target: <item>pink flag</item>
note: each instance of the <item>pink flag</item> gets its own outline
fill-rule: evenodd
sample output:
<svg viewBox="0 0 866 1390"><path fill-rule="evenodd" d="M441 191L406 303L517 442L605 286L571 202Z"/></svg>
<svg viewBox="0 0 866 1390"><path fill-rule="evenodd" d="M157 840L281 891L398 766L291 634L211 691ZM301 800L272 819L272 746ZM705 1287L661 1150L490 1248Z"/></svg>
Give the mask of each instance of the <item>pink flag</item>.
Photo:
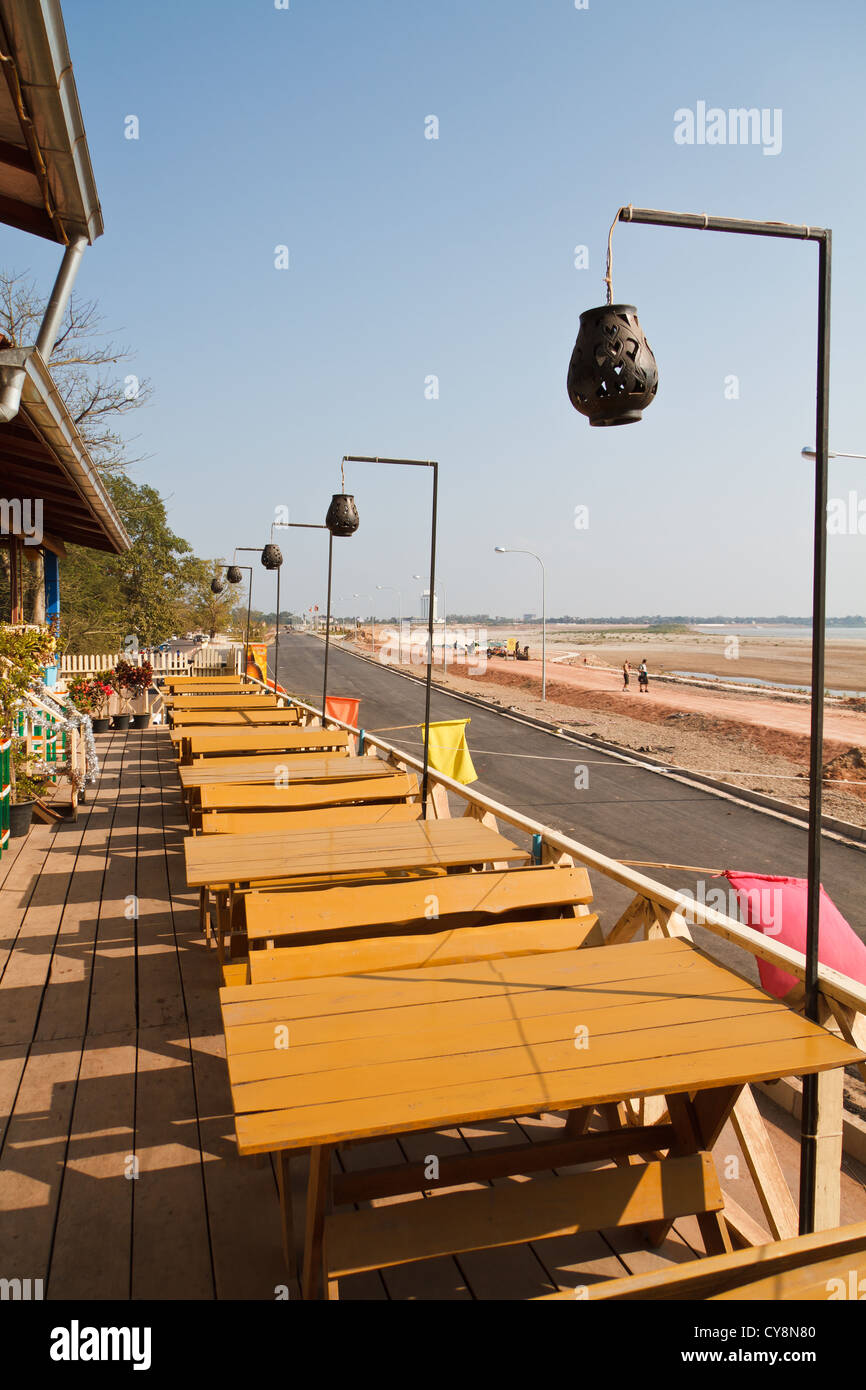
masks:
<svg viewBox="0 0 866 1390"><path fill-rule="evenodd" d="M755 875L726 871L725 876L735 890L744 908L747 924L789 947L804 953L806 948L807 880L795 878ZM819 943L819 962L861 983L866 985L866 945L858 937L821 886L820 893ZM760 960L758 966L762 987L776 997L784 997L799 981L778 967Z"/></svg>

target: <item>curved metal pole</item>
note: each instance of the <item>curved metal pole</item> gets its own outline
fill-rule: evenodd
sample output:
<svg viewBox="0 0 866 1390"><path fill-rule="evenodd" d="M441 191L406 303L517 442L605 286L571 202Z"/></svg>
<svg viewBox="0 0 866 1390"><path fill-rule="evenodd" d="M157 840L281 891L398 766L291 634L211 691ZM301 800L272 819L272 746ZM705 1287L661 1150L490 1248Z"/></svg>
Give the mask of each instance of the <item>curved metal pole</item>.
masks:
<svg viewBox="0 0 866 1390"><path fill-rule="evenodd" d="M328 680L329 650L331 617L332 576L333 546L333 535L329 530L328 578L327 583L326 628L322 704L322 727L325 727Z"/></svg>
<svg viewBox="0 0 866 1390"><path fill-rule="evenodd" d="M396 466L428 467L433 469L430 575L430 601L428 607L428 632L425 700L424 745L422 787L422 819L427 819L427 803L429 779L429 732L432 682L433 642L433 624L438 497L438 462L430 460L414 460L364 456L344 456L343 462L377 463Z"/></svg>
<svg viewBox="0 0 866 1390"><path fill-rule="evenodd" d="M810 713L810 764L807 891L807 922L805 960L805 1014L812 1022L818 1022L819 990L818 986L822 810L824 679L826 599L826 544L829 441L829 362L831 262L832 235L829 229L803 224L765 222L628 207L620 208L617 221L818 242L819 253L815 452L816 464L814 500L812 655ZM813 1233L815 1226L817 1191L818 1076L804 1076L801 1120L799 1234Z"/></svg>
<svg viewBox="0 0 866 1390"><path fill-rule="evenodd" d="M275 699L279 698L277 689L278 679L279 643L280 598L280 578L281 566L277 566L276 594L276 603L277 609L276 620L275 643L274 682L274 687Z"/></svg>

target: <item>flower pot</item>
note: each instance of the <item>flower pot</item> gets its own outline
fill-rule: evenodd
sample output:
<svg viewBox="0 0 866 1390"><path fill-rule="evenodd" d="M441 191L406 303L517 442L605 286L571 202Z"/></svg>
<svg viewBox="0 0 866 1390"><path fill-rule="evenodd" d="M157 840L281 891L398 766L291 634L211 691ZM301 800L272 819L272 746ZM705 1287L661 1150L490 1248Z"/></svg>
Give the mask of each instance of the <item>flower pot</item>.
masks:
<svg viewBox="0 0 866 1390"><path fill-rule="evenodd" d="M119 713L112 716L112 729L124 731L129 729L132 716L128 713Z"/></svg>
<svg viewBox="0 0 866 1390"><path fill-rule="evenodd" d="M103 734L109 731L111 721L109 716L91 717L92 729L94 734Z"/></svg>
<svg viewBox="0 0 866 1390"><path fill-rule="evenodd" d="M26 835L30 829L35 799L23 802L12 803L9 808L9 825L11 837L20 837Z"/></svg>
<svg viewBox="0 0 866 1390"><path fill-rule="evenodd" d="M152 717L150 711L134 714L132 718L132 728L135 730L144 730L150 727Z"/></svg>

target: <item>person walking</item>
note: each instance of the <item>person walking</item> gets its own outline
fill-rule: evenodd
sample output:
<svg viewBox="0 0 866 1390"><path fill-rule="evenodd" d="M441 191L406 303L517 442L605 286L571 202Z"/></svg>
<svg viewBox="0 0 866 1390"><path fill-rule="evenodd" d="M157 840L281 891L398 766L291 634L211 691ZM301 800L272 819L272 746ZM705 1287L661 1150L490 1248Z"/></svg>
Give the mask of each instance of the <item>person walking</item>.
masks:
<svg viewBox="0 0 866 1390"><path fill-rule="evenodd" d="M630 662L625 661L622 668L623 674L623 691L628 691L630 679Z"/></svg>
<svg viewBox="0 0 866 1390"><path fill-rule="evenodd" d="M638 673L640 694L648 691L648 673L646 661L644 658L640 664Z"/></svg>

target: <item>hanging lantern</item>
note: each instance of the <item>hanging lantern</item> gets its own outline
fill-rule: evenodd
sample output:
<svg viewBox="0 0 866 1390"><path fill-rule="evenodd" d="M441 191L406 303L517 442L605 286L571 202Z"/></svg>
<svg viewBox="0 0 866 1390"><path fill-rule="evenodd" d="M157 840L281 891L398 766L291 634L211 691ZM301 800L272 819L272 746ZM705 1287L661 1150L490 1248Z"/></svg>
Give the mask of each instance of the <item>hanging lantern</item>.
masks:
<svg viewBox="0 0 866 1390"><path fill-rule="evenodd" d="M278 546L273 543L267 543L262 551L261 558L261 563L266 569L271 571L279 569L283 562L282 554Z"/></svg>
<svg viewBox="0 0 866 1390"><path fill-rule="evenodd" d="M658 382L657 363L639 324L635 306L618 303L591 309L580 314L580 328L569 366L567 382L568 395L575 409L586 416L592 426L611 426L638 422L641 418L641 413L655 398Z"/></svg>
<svg viewBox="0 0 866 1390"><path fill-rule="evenodd" d="M342 493L334 494L326 516L325 524L333 537L350 537L357 531L359 524L359 518L353 495Z"/></svg>
<svg viewBox="0 0 866 1390"><path fill-rule="evenodd" d="M211 590L215 595L222 593L225 587L224 581L218 577L214 577L211 583Z"/></svg>
<svg viewBox="0 0 866 1390"><path fill-rule="evenodd" d="M240 568L234 565L232 565L227 568L226 577L229 583L233 585L240 583L242 580L242 572Z"/></svg>

